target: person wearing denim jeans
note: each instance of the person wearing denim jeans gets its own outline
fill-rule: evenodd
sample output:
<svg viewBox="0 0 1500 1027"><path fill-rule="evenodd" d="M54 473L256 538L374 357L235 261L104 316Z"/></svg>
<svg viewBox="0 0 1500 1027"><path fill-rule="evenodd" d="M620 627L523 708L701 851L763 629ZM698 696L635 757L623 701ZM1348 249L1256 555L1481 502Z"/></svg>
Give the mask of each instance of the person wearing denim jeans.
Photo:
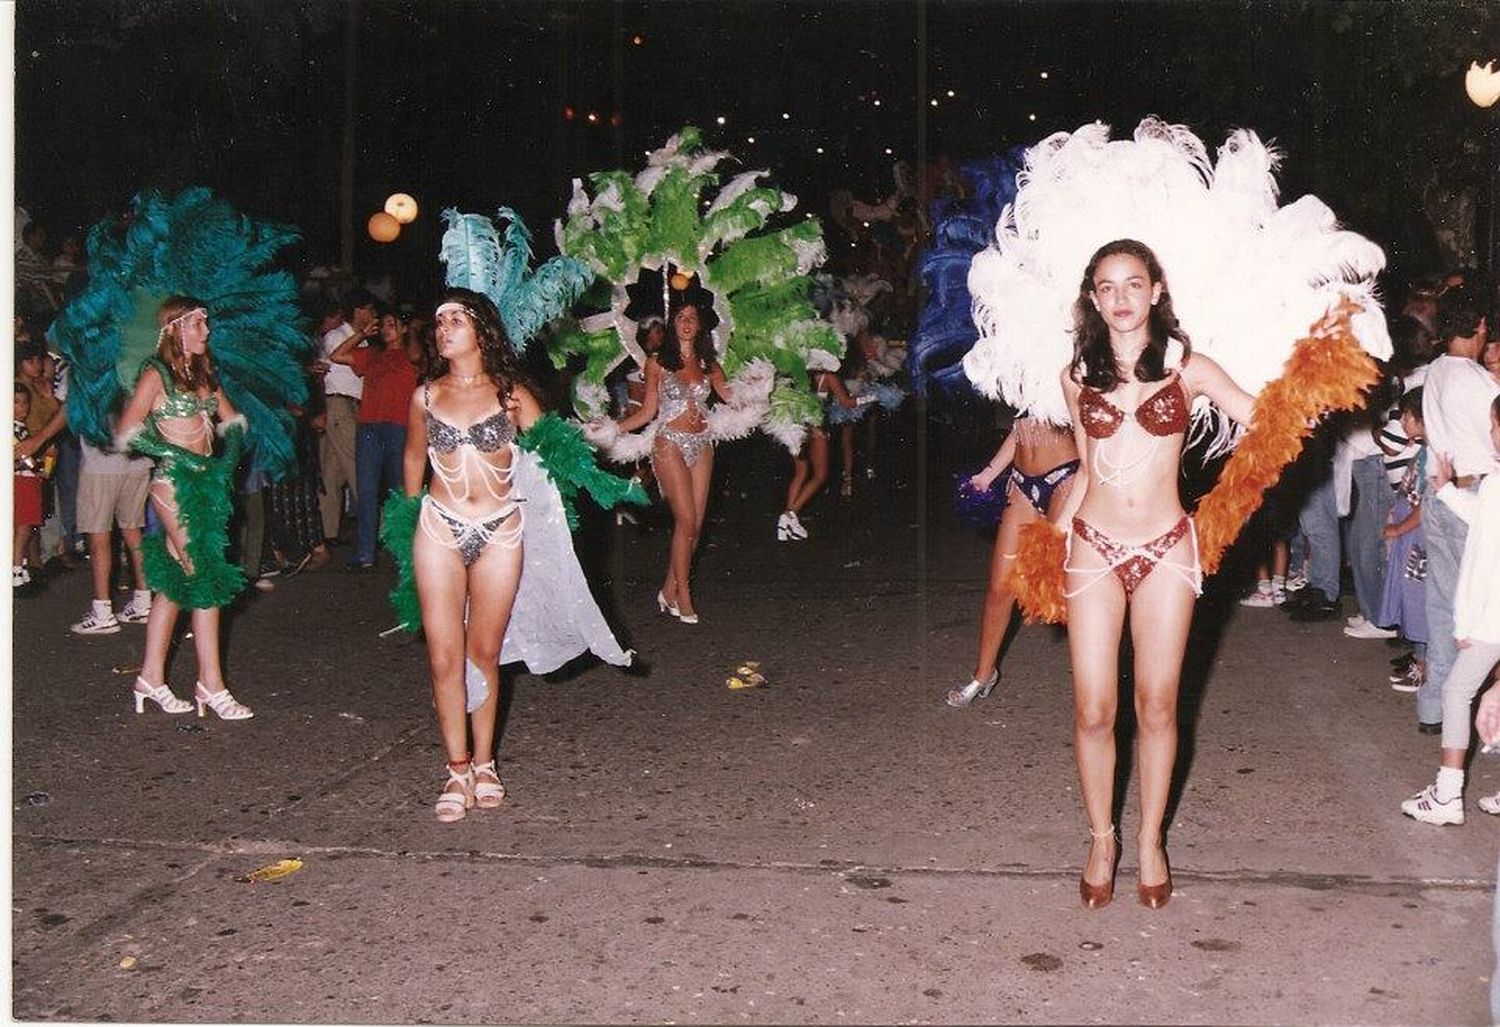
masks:
<svg viewBox="0 0 1500 1027"><path fill-rule="evenodd" d="M1296 604L1292 612L1295 619L1326 619L1336 615L1336 608L1328 611L1329 606L1336 606L1340 589L1341 546L1339 517L1333 476L1331 473L1314 487L1307 497L1298 515L1298 524L1305 539L1308 556L1307 585Z"/></svg>
<svg viewBox="0 0 1500 1027"><path fill-rule="evenodd" d="M1387 481L1383 455L1377 453L1354 459L1352 466L1353 485L1357 492L1348 533L1349 558L1359 611L1371 625L1378 625L1386 570L1387 548L1382 535L1394 500L1394 493Z"/></svg>
<svg viewBox="0 0 1500 1027"><path fill-rule="evenodd" d="M1454 634L1454 599L1468 528L1467 524L1443 503L1427 502L1423 509L1423 525L1427 554L1426 609L1429 633L1425 679L1416 692L1417 715L1420 725L1441 725L1443 718L1442 687L1459 653Z"/></svg>
<svg viewBox="0 0 1500 1027"><path fill-rule="evenodd" d="M416 386L420 354L409 353L402 320L397 314L386 312L378 317L378 332L367 347L359 347L360 337L351 335L330 354L331 362L347 365L364 381L355 446L357 521L356 551L348 566L355 571L374 566L379 510L386 491L401 487L409 405Z"/></svg>
<svg viewBox="0 0 1500 1027"><path fill-rule="evenodd" d="M1423 421L1431 457L1451 461L1455 489L1474 491L1488 474L1500 471L1490 439L1490 408L1500 386L1477 361L1489 338L1482 299L1457 288L1441 296L1435 320L1436 335L1446 350L1429 364L1423 399ZM1428 503L1423 512L1428 561L1426 609L1430 626L1426 683L1416 692L1419 728L1432 734L1439 730L1442 718L1441 689L1458 654L1454 634L1454 597L1469 526L1444 503Z"/></svg>

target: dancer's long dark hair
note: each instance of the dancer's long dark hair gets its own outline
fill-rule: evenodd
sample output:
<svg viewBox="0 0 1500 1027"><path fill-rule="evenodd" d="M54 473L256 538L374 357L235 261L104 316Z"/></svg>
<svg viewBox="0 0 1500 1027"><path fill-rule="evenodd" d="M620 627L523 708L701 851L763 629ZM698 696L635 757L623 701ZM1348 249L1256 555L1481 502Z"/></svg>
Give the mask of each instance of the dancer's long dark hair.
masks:
<svg viewBox="0 0 1500 1027"><path fill-rule="evenodd" d="M537 391L519 364L498 312L490 299L482 294L462 287L450 287L442 293L434 309L447 303L458 303L470 313L481 354L483 371L494 383L503 404L507 403L515 385L520 384L536 395ZM430 377L434 379L443 377L449 370L449 362L433 349Z"/></svg>
<svg viewBox="0 0 1500 1027"><path fill-rule="evenodd" d="M695 302L674 304L667 321L667 339L656 355L658 361L663 369L675 372L683 369L684 364L675 329L675 317L683 310L690 307L697 311L699 319L699 330L692 342L691 349L701 372L708 375L718 364L702 305Z"/></svg>
<svg viewBox="0 0 1500 1027"><path fill-rule="evenodd" d="M1186 361L1191 351L1190 340L1177 321L1160 263L1152 250L1143 243L1132 239L1121 239L1105 244L1094 253L1086 267L1074 307L1074 354L1070 369L1072 379L1101 392L1108 392L1121 383L1121 377L1110 343L1108 326L1092 301L1095 274L1100 263L1110 256L1126 255L1138 258L1146 267L1150 284L1162 283L1160 298L1150 309L1148 320L1149 341L1134 367L1135 378L1144 382L1160 381L1169 375L1164 362L1169 341L1175 340L1182 345L1182 362Z"/></svg>

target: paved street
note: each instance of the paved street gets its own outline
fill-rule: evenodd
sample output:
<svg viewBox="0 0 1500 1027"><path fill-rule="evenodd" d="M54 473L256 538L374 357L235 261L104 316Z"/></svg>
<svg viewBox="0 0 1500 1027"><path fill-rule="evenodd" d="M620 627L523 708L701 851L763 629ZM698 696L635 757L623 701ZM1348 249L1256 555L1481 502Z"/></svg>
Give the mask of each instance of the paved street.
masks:
<svg viewBox="0 0 1500 1027"><path fill-rule="evenodd" d="M685 627L655 611L667 536L592 518L579 544L607 611L650 665L643 676L594 665L556 679L516 678L500 747L506 804L442 826L430 814L443 774L420 644L377 634L390 625L388 565L365 577L330 567L244 599L228 623L228 679L257 717L241 724L134 712L128 694L144 631L81 639L67 631L88 605L86 571L52 579L43 595L15 603L12 1012L22 1019L179 1021L1488 1023L1491 891L1500 826L1472 801L1500 788L1500 759L1475 756L1465 827L1431 828L1400 816L1397 803L1432 778L1437 739L1416 733L1412 698L1387 687L1387 646L1343 637L1336 622L1303 626L1213 592L1202 602L1183 703L1182 785L1169 832L1177 895L1155 913L1134 902L1134 786L1124 805L1125 857L1116 902L1099 913L1080 908L1076 882L1088 838L1073 767L1066 648L1059 633L1030 627L1017 634L993 697L964 712L945 707L943 690L968 678L989 543L946 513L949 459L903 457L846 503L832 486L806 519L813 538L795 547L773 541L786 463L758 440L727 451L695 589L703 623ZM760 660L768 687L735 693L723 681L743 660ZM274 882L241 883L256 868L292 856L302 869ZM182 646L170 676L180 695L191 691L194 660Z"/></svg>

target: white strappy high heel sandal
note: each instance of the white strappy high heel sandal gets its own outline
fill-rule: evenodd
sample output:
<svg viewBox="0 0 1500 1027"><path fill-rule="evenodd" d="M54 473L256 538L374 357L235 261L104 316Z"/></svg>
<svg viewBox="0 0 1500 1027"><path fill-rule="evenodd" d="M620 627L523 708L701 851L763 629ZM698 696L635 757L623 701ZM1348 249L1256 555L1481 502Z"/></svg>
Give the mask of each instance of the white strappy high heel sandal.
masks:
<svg viewBox="0 0 1500 1027"><path fill-rule="evenodd" d="M491 809L500 806L507 792L497 772L496 761L492 760L484 764L472 764L474 803L478 808ZM494 780L488 780L480 775L484 775Z"/></svg>
<svg viewBox="0 0 1500 1027"><path fill-rule="evenodd" d="M222 720L240 720L253 718L254 714L252 710L235 700L227 687L216 691L209 691L200 680L195 686L195 700L200 719L206 715L206 710L210 709Z"/></svg>
<svg viewBox="0 0 1500 1027"><path fill-rule="evenodd" d="M176 696L165 683L153 686L142 677L138 676L132 688L136 714L144 713L144 704L148 700L157 704L163 712L171 714L181 714L191 711L194 704Z"/></svg>
<svg viewBox="0 0 1500 1027"><path fill-rule="evenodd" d="M984 680L974 679L960 689L951 689L947 694L946 701L949 706L957 708L969 707L976 698L981 699L987 698L999 679L998 668Z"/></svg>
<svg viewBox="0 0 1500 1027"><path fill-rule="evenodd" d="M667 601L664 596L663 592L659 590L657 597L659 611L674 617L680 617L679 608L674 604Z"/></svg>

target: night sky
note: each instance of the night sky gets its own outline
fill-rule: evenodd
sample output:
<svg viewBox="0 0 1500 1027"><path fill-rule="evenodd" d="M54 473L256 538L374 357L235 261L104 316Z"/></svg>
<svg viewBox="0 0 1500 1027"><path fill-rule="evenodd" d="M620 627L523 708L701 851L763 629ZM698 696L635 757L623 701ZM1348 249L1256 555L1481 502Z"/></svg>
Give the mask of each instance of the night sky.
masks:
<svg viewBox="0 0 1500 1027"><path fill-rule="evenodd" d="M804 208L826 216L829 192L843 187L871 203L891 191L891 164L984 156L1098 118L1126 132L1147 113L1187 123L1214 147L1231 127L1250 126L1285 149L1284 196L1314 191L1408 266L1434 259L1420 211L1426 178L1453 189L1483 183L1485 116L1463 98L1462 77L1470 59L1500 56L1496 17L1480 3L1343 3L803 2L677 3L275 2L271 0L22 0L17 13L16 199L58 235L97 219L143 186L210 185L248 213L301 226L307 242L293 261L308 264L337 260L346 32L356 28L356 261L361 270L435 274L440 209L515 206L528 219L545 254L574 177L614 167L639 168L644 154L686 123L803 199ZM363 220L397 189L415 194L425 215L393 245L379 248L363 235Z"/></svg>

